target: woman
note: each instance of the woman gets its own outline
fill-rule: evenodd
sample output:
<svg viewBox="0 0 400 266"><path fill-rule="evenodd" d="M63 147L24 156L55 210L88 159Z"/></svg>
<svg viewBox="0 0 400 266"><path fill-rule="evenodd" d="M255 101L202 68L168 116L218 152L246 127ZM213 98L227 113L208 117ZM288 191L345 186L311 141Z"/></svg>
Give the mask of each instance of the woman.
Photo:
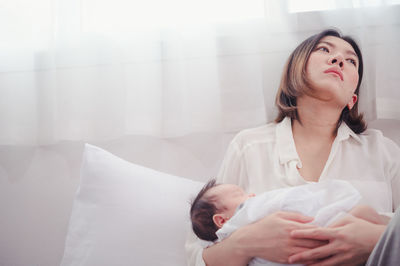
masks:
<svg viewBox="0 0 400 266"><path fill-rule="evenodd" d="M238 184L246 190L258 193L278 188L303 184L328 179L343 179L352 183L360 192L363 197L363 203L372 206L379 212L391 213L400 205L400 150L395 143L384 137L378 130L366 130L366 124L358 111L358 100L363 71L363 62L360 50L355 42L349 37L342 37L336 30L326 30L305 40L291 54L285 67L276 100L279 112L276 122L258 128L241 131L231 142L218 177L218 182ZM296 213L277 212L255 223L239 229L228 238L221 242L203 250L198 244L189 240L187 244L190 265L227 265L231 266L244 265L253 257L259 257L272 261L283 263L298 263L322 265L355 265L365 262L385 229L384 225L372 224L353 217L346 217L328 228L315 228L307 223L313 219Z"/></svg>

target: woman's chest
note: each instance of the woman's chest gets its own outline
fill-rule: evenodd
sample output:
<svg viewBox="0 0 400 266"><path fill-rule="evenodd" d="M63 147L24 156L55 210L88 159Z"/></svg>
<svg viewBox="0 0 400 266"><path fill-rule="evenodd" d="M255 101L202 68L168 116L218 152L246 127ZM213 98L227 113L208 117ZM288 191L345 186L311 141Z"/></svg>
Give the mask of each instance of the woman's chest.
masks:
<svg viewBox="0 0 400 266"><path fill-rule="evenodd" d="M383 163L369 155L347 156L339 153L338 156L327 159L320 176L319 180L339 179L349 181L359 191L362 196L362 203L374 207L377 211L388 212L392 211L392 197L391 184L384 167ZM257 194L274 189L305 184L307 183L297 166L301 165L299 160L293 160L283 163L278 160L266 160L248 167L249 183L248 190Z"/></svg>

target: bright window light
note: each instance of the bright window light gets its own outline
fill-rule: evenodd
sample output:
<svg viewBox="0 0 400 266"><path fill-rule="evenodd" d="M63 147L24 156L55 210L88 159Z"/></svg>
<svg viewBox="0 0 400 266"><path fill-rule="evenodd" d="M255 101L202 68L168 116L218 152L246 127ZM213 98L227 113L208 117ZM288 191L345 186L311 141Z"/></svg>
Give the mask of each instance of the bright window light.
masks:
<svg viewBox="0 0 400 266"><path fill-rule="evenodd" d="M82 25L83 31L90 32L113 32L163 28L174 27L184 27L188 25L202 24L229 21L240 21L255 18L259 18L264 17L264 0L253 0L250 2L246 0L204 0L200 1L196 0L139 0L82 0Z"/></svg>
<svg viewBox="0 0 400 266"><path fill-rule="evenodd" d="M335 0L327 0L323 1L319 0L290 0L288 5L290 14L291 13L302 12L314 11L318 11L335 9L336 7Z"/></svg>
<svg viewBox="0 0 400 266"><path fill-rule="evenodd" d="M331 10L341 8L355 8L370 7L374 7L390 5L400 5L400 0L343 0L345 1L327 0L323 1L317 0L289 0L288 5L289 12L292 13L302 12L317 11Z"/></svg>

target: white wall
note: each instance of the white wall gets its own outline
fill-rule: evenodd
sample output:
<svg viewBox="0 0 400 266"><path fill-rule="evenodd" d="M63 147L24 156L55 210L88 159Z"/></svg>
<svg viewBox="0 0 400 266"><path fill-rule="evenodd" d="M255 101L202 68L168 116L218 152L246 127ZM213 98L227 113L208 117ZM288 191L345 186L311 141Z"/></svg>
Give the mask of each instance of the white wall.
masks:
<svg viewBox="0 0 400 266"><path fill-rule="evenodd" d="M63 252L65 237L74 196L79 182L79 171L84 142L61 142L56 145L37 147L22 147L0 146L0 266L50 266L59 265ZM149 137L138 136L103 142L91 143L105 149L129 161L153 168L157 170L197 180L205 180L216 175L224 153L232 135L219 135L203 133L184 137L177 139L161 140ZM384 129L384 134L400 143L400 121L381 120L372 122L369 126Z"/></svg>

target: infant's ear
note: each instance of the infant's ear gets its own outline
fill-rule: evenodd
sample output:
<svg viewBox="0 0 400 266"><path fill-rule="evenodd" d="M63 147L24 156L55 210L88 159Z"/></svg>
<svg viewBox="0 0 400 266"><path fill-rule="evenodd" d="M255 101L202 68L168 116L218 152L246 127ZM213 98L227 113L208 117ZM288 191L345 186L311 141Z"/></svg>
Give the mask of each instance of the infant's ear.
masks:
<svg viewBox="0 0 400 266"><path fill-rule="evenodd" d="M213 222L218 226L216 227L221 228L224 224L229 218L228 218L223 214L215 214L213 217Z"/></svg>

